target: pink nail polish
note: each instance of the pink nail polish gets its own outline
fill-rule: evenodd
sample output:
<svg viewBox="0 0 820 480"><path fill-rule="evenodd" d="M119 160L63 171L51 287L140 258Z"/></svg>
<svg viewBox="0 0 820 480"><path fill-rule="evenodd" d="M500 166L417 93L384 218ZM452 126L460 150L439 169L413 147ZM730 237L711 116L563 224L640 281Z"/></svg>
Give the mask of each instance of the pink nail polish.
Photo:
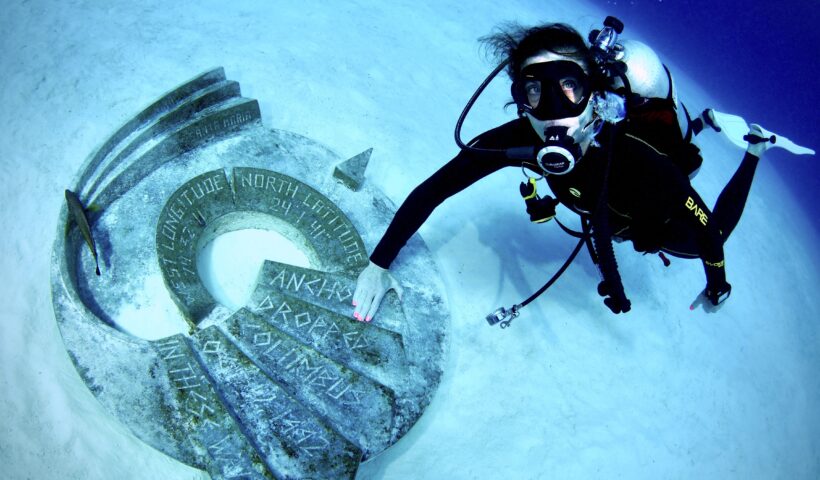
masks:
<svg viewBox="0 0 820 480"><path fill-rule="evenodd" d="M359 319L357 320L361 320L361 317L359 313L354 313L354 318Z"/></svg>
<svg viewBox="0 0 820 480"><path fill-rule="evenodd" d="M372 318L371 316L367 316L365 319L366 322L370 322Z"/></svg>
<svg viewBox="0 0 820 480"><path fill-rule="evenodd" d="M353 306L357 306L357 302L354 300L353 299L352 304Z"/></svg>

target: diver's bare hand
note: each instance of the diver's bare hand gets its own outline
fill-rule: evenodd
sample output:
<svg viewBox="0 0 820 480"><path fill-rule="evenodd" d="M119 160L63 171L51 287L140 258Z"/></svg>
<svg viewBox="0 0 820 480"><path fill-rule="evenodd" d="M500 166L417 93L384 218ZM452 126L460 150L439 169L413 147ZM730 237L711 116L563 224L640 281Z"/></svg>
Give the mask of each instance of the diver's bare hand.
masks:
<svg viewBox="0 0 820 480"><path fill-rule="evenodd" d="M384 296L390 289L394 289L401 300L403 290L399 283L389 271L371 262L359 275L352 303L355 308L353 315L357 320L362 321L370 322L374 316Z"/></svg>

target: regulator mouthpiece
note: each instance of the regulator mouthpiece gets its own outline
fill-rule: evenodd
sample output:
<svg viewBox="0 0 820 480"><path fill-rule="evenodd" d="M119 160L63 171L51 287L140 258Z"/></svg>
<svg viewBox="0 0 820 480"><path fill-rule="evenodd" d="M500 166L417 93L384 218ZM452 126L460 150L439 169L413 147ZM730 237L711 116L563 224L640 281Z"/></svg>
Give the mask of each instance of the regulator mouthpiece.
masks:
<svg viewBox="0 0 820 480"><path fill-rule="evenodd" d="M563 175L569 173L573 168L582 155L580 147L571 136L567 135L568 127L563 126L548 127L545 131L545 143L536 153L536 160L538 164L545 173L551 175Z"/></svg>

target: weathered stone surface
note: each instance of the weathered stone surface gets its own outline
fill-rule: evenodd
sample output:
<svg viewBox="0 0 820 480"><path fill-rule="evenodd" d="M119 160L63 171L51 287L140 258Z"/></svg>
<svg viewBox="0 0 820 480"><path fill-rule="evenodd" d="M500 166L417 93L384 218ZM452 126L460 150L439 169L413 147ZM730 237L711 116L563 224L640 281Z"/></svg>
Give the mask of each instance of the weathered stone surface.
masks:
<svg viewBox="0 0 820 480"><path fill-rule="evenodd" d="M351 303L356 283L356 277L342 273L332 273L266 260L260 272L258 284L278 289L281 293L321 307L343 316L351 315L353 308ZM397 333L404 337L407 322L396 295L391 290L384 299L377 316L372 320L372 324Z"/></svg>
<svg viewBox="0 0 820 480"><path fill-rule="evenodd" d="M100 208L88 218L97 243L103 275L93 275L93 261L76 229L69 229L67 211L62 210L52 266L53 307L71 359L94 395L142 440L178 460L208 471L213 478L352 478L357 464L393 444L415 423L430 400L441 376L447 310L429 253L417 237L405 249L413 254L394 263L406 283L403 305L390 293L373 325L349 319L354 278L367 263L366 246L372 245L390 217L390 201L366 182L355 194L330 175L340 160L332 151L300 135L261 127L257 101L238 97L238 86L216 68L166 95L124 125L89 158L71 190L83 192L82 200ZM200 247L223 232L245 228L267 228L279 232L304 249L313 268L303 270L269 262L260 276L255 301L233 316L223 305L208 314L215 304L193 266Z"/></svg>
<svg viewBox="0 0 820 480"><path fill-rule="evenodd" d="M372 453L384 450L392 441L392 433L394 395L391 390L319 353L277 329L261 318L242 308L227 322L226 328L258 366L272 379L286 388L288 392L302 404L308 405L338 431L351 440L362 449Z"/></svg>
<svg viewBox="0 0 820 480"><path fill-rule="evenodd" d="M365 171L369 162L371 154L373 149L371 148L339 164L335 167L333 176L353 191L358 191L361 187L365 179Z"/></svg>
<svg viewBox="0 0 820 480"><path fill-rule="evenodd" d="M55 312L67 350L81 377L91 391L104 407L130 429L138 438L171 456L191 465L204 467L188 442L170 427L174 421L162 393L164 389L156 379L156 372L161 370L160 360L150 342L124 334L115 330L85 309L62 275L54 274L67 264L57 261L52 264L52 287ZM65 262L75 257L63 257Z"/></svg>
<svg viewBox="0 0 820 480"><path fill-rule="evenodd" d="M286 392L282 387L273 382L216 327L209 327L198 332L192 339L202 363L217 385L218 391L236 417L240 420L251 440L263 456L270 470L281 478L354 478L362 454L361 450L335 431L327 426L305 406Z"/></svg>
<svg viewBox="0 0 820 480"><path fill-rule="evenodd" d="M207 225L219 217L235 210L231 187L223 170L217 170L200 175L183 184L169 199L157 222L157 255L166 284L178 305L188 320L195 324L207 316L217 303L204 286L196 270L196 258L198 251L198 241Z"/></svg>
<svg viewBox="0 0 820 480"><path fill-rule="evenodd" d="M268 170L248 168L235 168L233 172L237 207L241 209L264 212L280 219L298 230L314 251L319 253L325 268L332 270L358 271L368 263L368 256L363 243L355 228L345 214L324 195L306 184L292 177Z"/></svg>
<svg viewBox="0 0 820 480"><path fill-rule="evenodd" d="M252 445L248 443L240 428L234 421L219 399L219 395L200 365L185 337L181 336L174 336L154 345L165 366L167 381L170 386L167 403L177 419L176 424L183 430L182 436L193 442L203 450L199 460L212 477L222 479L245 478L274 478L267 470Z"/></svg>
<svg viewBox="0 0 820 480"><path fill-rule="evenodd" d="M77 192L82 194L83 201L90 196L91 185L99 183L90 179L100 176L103 170L102 165L112 161L111 153L130 136L166 112L175 108L186 100L189 96L214 84L226 80L223 67L219 67L204 73L168 92L127 122L119 129L98 149L90 157L77 184L84 187Z"/></svg>
<svg viewBox="0 0 820 480"><path fill-rule="evenodd" d="M112 157L90 188L88 193L92 195L99 190L100 186L125 169L129 164L128 157L144 146L151 143L153 139L162 137L165 133L175 131L186 122L190 121L207 109L216 107L240 96L240 88L238 83L234 81L222 81L211 85L208 85L190 95L184 102L147 124L128 138L128 143L112 152Z"/></svg>
<svg viewBox="0 0 820 480"><path fill-rule="evenodd" d="M140 145L128 159L128 166L108 182L91 201L101 209L105 208L163 164L176 157L201 145L237 131L248 124L261 119L257 100L241 99L231 99L231 100L205 110L190 121L180 125L174 131L166 132L147 143Z"/></svg>
<svg viewBox="0 0 820 480"><path fill-rule="evenodd" d="M357 271L367 263L366 252L362 241L349 219L326 197L304 183L285 175L262 169L236 168L233 172L234 183L231 187L222 169L205 173L185 183L170 197L161 214L157 226L157 244L158 258L166 284L186 317L195 325L208 315L216 304L199 277L195 269L196 255L203 242L202 235L211 223L232 212L257 212L277 218L290 227L290 233L299 236L312 252L312 257L326 269L348 271ZM230 231L231 225L221 225L222 230Z"/></svg>
<svg viewBox="0 0 820 480"><path fill-rule="evenodd" d="M402 372L406 369L407 364L401 337L395 333L368 323L358 321L349 316L343 316L317 306L283 294L276 289L269 286L269 282L261 281L258 285L249 302L249 310L263 317L275 327L338 362L346 365L391 388L402 379Z"/></svg>

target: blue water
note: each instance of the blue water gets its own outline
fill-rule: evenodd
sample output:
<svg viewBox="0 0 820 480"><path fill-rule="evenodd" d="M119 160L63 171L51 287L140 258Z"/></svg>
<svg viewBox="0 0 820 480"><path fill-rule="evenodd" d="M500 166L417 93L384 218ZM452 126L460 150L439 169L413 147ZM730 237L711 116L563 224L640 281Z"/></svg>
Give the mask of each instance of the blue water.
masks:
<svg viewBox="0 0 820 480"><path fill-rule="evenodd" d="M817 132L820 116L819 67L816 59L820 44L820 3L816 0L789 0L774 2L749 2L702 0L592 0L604 11L619 18L625 25L624 36L633 28L665 58L688 70L687 74L718 100L716 108L740 115L809 148L820 150L820 136ZM812 219L820 218L820 165L816 156L794 156L780 149L772 149L765 155L796 194L796 198Z"/></svg>

